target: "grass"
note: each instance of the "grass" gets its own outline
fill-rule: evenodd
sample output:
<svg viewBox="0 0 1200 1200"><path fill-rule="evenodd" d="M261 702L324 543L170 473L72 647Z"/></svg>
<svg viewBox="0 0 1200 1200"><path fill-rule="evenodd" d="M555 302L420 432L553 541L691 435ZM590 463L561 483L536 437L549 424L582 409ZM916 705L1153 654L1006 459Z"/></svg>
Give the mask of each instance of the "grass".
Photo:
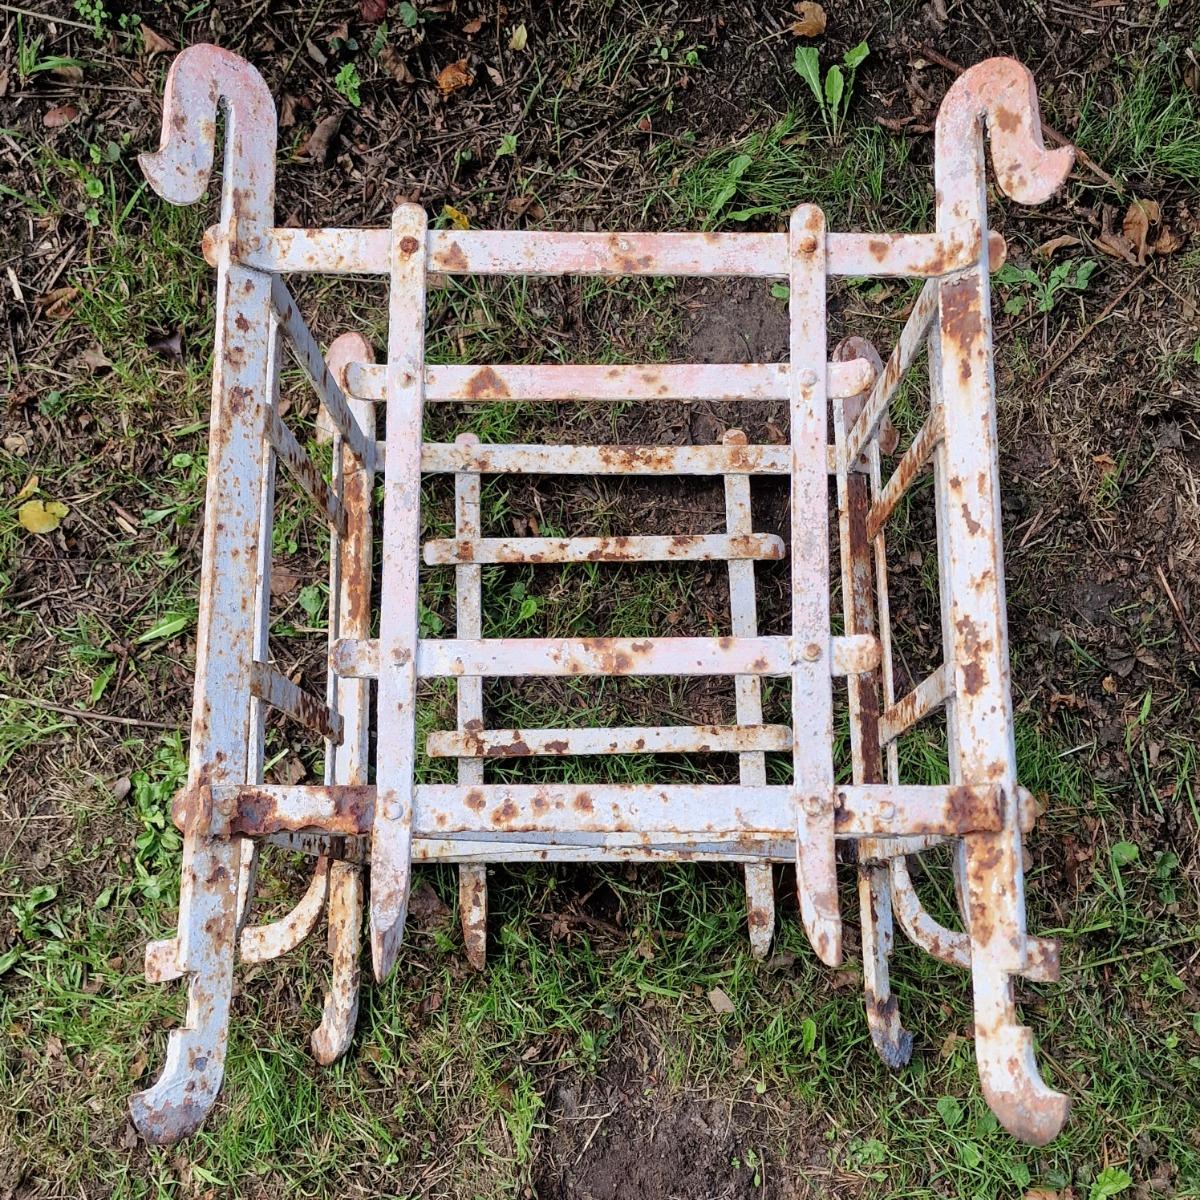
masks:
<svg viewBox="0 0 1200 1200"><path fill-rule="evenodd" d="M90 251L68 276L80 292L52 345L67 354L102 348L111 370L67 370L51 355L27 368L41 422L98 429L65 459L47 438L28 457L0 452L0 487L11 497L33 472L79 514L97 590L110 570L125 589L63 610L45 627L27 557L41 551L0 505L0 589L6 608L0 676L0 772L19 772L27 799L0 845L0 893L12 947L1 957L0 1190L143 1197L239 1194L517 1196L530 1186L553 1125L556 1082L599 1078L639 1048L657 1098L698 1091L753 1111L740 1161L764 1160L768 1179L806 1169L839 1193L884 1197L1011 1196L1035 1186L1097 1200L1164 1180L1177 1196L1200 1195L1194 1097L1200 1092L1200 1020L1192 962L1200 942L1194 862L1194 706L1187 690L1158 687L1128 699L1106 744L1069 708L1050 719L1040 694L1018 717L1019 774L1047 808L1031 844L1031 927L1064 940L1062 983L1018 988L1048 1076L1076 1100L1065 1135L1043 1151L1019 1146L997 1127L978 1093L966 977L897 940L892 979L917 1053L897 1075L877 1062L867 1034L855 953L840 974L818 967L801 935L785 871L779 876L780 928L771 963L750 957L738 871L708 867L499 868L490 874L490 967L480 976L465 970L451 869L418 871L445 909L414 923L399 971L383 986L366 985L353 1053L329 1071L314 1067L304 1042L320 1016L326 960L319 936L282 962L241 970L226 1086L216 1115L181 1152L129 1146L123 1113L126 1094L153 1077L183 1005L179 989L142 981L140 947L172 927L179 853L167 810L185 765L178 732L93 722L42 708L38 701L185 725L196 572L189 541L203 497L211 312L208 271L195 251L205 214L151 202L118 139L116 158L82 139L32 154L26 192L11 198L31 217L86 221ZM840 227L919 229L930 224L928 168L910 161L910 142L860 122L837 147L817 137L799 108L746 138L665 138L621 210L661 227L766 228L800 198L823 204ZM433 293L428 354L436 362L669 360L680 343L684 298L671 281L539 283L450 281ZM662 633L667 613L698 632L715 632L691 570L485 568L487 637ZM1195 102L1162 60L1107 74L1081 107L1079 142L1110 169L1131 178L1196 176ZM611 93L633 111L668 112L663 83L704 68L705 46L656 31L648 14L635 34L570 48L562 75L536 80L562 149L572 142L559 116L603 122ZM684 719L696 691L631 680L498 688L488 704L506 724L533 726ZM311 613L296 588L277 607L276 640L309 673L317 659L325 551L306 503L280 490L275 549L316 590ZM491 778L648 781L697 777L710 763L625 756L557 764L494 763ZM384 345L379 283L312 282L297 291L324 341L352 326ZM543 435L547 407L496 404L430 414L430 436L448 439L468 427L487 442ZM585 511L548 487L538 517L541 533L620 532L628 514L620 489L591 494ZM1106 645L1070 629L1053 665L1089 698L1107 677ZM946 780L944 738L922 726L899 745L902 779L932 783ZM897 511L894 556L927 547L911 594L929 602L927 493ZM484 486L485 525L503 533L531 513L529 492L499 479ZM453 626L452 577L428 572L420 619L429 636ZM936 853L917 881L931 912L953 921L953 888L947 855ZM301 888L304 868L280 853L266 863L262 891L277 909ZM1144 652L1166 654L1161 598L1128 612ZM273 725L268 758L318 770L320 749ZM454 689L446 683L423 692L418 734L453 723ZM1097 498L1097 511L1125 513L1141 469L1135 464ZM312 400L289 375L290 418L314 454ZM427 487L427 534L451 529L444 479ZM923 417L919 374L894 406L906 437ZM180 327L190 345L181 364L157 356L147 344ZM1024 686L1044 669L1042 652L1015 645L1015 679ZM905 295L850 288L847 304L903 307ZM534 162L527 186L549 196L565 184ZM25 39L20 74L40 74L47 49ZM453 762L423 759L422 779L452 779ZM581 439L625 415L616 407L579 428ZM787 713L786 687L767 688L767 713ZM852 937L858 917L847 871L842 896ZM719 1015L706 997L720 986L734 1011ZM773 755L771 780L786 782L791 764ZM1019 342L1003 350L1010 370L1030 348ZM836 753L843 776L848 752L843 720ZM636 67L658 53L662 49L647 85Z"/></svg>

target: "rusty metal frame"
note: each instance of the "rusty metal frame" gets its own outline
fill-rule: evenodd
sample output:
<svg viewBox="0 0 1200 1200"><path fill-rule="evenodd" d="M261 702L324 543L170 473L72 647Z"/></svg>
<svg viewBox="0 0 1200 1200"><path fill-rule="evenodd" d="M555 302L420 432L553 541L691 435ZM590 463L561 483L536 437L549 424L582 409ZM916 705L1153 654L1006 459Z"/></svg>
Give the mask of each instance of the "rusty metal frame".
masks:
<svg viewBox="0 0 1200 1200"><path fill-rule="evenodd" d="M1033 810L1016 777L1005 619L988 273L1003 259L1003 240L987 229L983 135L988 134L999 189L1023 204L1044 202L1067 178L1073 152L1043 148L1032 76L1012 59L992 59L965 72L949 91L936 121L936 231L891 235L828 232L821 209L801 204L783 234L431 232L418 205L400 204L388 229L284 229L274 223L275 110L266 84L251 66L216 46L195 46L178 55L167 78L161 148L140 160L151 187L172 204L199 201L211 174L220 111L225 117L221 220L204 237L204 255L216 269L216 341L189 775L174 812L184 838L178 932L146 947L147 979L187 978L189 1002L157 1083L131 1098L133 1120L148 1141L171 1144L196 1129L214 1103L223 1076L235 960L260 961L286 953L326 918L333 975L312 1051L327 1064L350 1047L357 1009L364 906L376 979L391 971L402 943L413 862L457 862L466 956L485 966L489 862L719 860L743 865L752 952L767 954L775 926L772 863L794 863L801 920L818 957L834 966L843 960L836 843L854 846L868 1023L878 1053L895 1068L912 1054L888 977L895 922L929 953L972 972L976 1048L984 1094L1006 1129L1037 1145L1052 1139L1067 1117L1068 1099L1043 1083L1013 1001L1012 978L1056 979L1056 944L1026 933L1021 840ZM425 366L425 290L430 273L746 276L790 283L790 363L645 366ZM724 561L730 578L731 635L706 638L484 639L482 563ZM424 443L421 420L426 403L518 400L685 401L787 399L792 429L788 446L752 445L735 429L714 446L557 446ZM479 504L482 475L711 475L725 484L725 533L683 537L484 538ZM482 680L505 675L729 675L736 690L735 724L624 729L488 729ZM270 550L278 463L311 499L330 532L329 669L324 697L304 691L269 661ZM904 696L897 696L885 550L889 518L923 472L933 471L944 662ZM672 785L517 785L486 782L485 761L506 756L641 753L737 753L739 783ZM377 366L363 337L344 333L323 356L282 277L289 273L372 273L390 281L387 359ZM827 352L825 281L839 275L898 276L926 281L886 363L857 338ZM280 920L251 925L257 847L269 841L314 855L313 879L294 909ZM325 742L326 775L321 785L264 784L265 713L274 707ZM424 786L416 781L416 698L420 678L457 679L457 726L429 735L427 754L457 759L457 783ZM320 399L320 426L333 440L329 479L283 420L277 392L285 347L301 365ZM948 838L954 844L963 929L943 928L920 904L906 859ZM901 780L897 742L920 721L945 712L950 784L918 787ZM416 619L421 555L455 567L457 636L422 639ZM887 413L901 381L922 349L928 348L930 416L883 478L896 439ZM754 562L787 556L791 566L791 632L763 637L757 627ZM772 474L790 478L791 544L753 530L751 477ZM454 475L455 536L421 543L421 479L432 472ZM852 779L834 780L834 678L847 678ZM843 631L832 632L828 521L830 475L835 480ZM762 677L790 680L791 726L763 723ZM372 606L373 494L382 474L382 591ZM791 751L792 782L768 784L765 753ZM370 762L371 680L376 680L376 753ZM386 404L386 440L375 441L375 403Z"/></svg>

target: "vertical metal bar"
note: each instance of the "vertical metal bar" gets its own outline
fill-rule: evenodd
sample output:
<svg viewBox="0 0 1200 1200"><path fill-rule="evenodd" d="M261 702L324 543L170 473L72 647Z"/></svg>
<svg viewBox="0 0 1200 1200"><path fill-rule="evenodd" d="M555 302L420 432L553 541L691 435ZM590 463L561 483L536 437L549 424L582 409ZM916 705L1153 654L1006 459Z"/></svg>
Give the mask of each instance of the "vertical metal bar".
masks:
<svg viewBox="0 0 1200 1200"><path fill-rule="evenodd" d="M863 957L866 1014L875 1049L886 1064L896 1069L911 1058L912 1036L901 1024L897 1002L890 989L889 959L894 943L890 882L887 867L878 860L887 856L889 845L886 839L866 839L858 845L858 886ZM866 399L866 394L846 400L835 400L832 405L837 456L837 488L844 633L852 635L874 633L872 553L866 525L870 503L868 479L860 472L851 472L847 456L847 429L852 425ZM880 705L875 672L847 676L853 783L857 784L883 784L883 774L879 740ZM834 350L834 359L867 357L879 373L883 365L871 344L860 338L849 338ZM873 437L870 444L878 447L878 437Z"/></svg>
<svg viewBox="0 0 1200 1200"><path fill-rule="evenodd" d="M744 869L749 936L753 955L760 959L767 957L774 936L775 908L772 866L765 864L746 864ZM729 560L728 573L733 637L757 637L757 613L754 563L751 559ZM729 535L747 535L753 532L750 478L745 474L724 475L726 530ZM763 720L760 676L735 675L736 717L739 725L761 725ZM765 754L759 750L739 753L739 780L744 785L761 785L766 783ZM747 435L742 430L728 430L722 438L723 445L748 445Z"/></svg>
<svg viewBox="0 0 1200 1200"><path fill-rule="evenodd" d="M486 962L488 894L486 864L463 863L459 867L459 905L466 957L473 968L483 970ZM477 565L459 565L455 567L456 587L456 627L458 638L482 638L482 568ZM455 473L456 537L471 541L482 536L480 475L473 472ZM483 677L460 677L457 682L457 725L460 732L483 728ZM458 763L458 781L463 785L483 784L485 763L479 758L459 758ZM474 434L464 433L456 438L456 445L477 446L479 439Z"/></svg>
<svg viewBox="0 0 1200 1200"><path fill-rule="evenodd" d="M983 1088L990 1105L1007 1129L1039 1145L1053 1137L1067 1117L1069 1101L1042 1082L1033 1052L1031 1031L1018 1023L1010 976L1025 969L1028 957L1004 585L987 240L987 204L983 136L985 115L999 187L1021 203L1038 203L1052 195L1071 169L1071 150L1047 152L1043 144L1032 75L1012 59L992 59L963 73L944 100L934 133L938 232L965 221L976 221L982 235L975 265L940 284L937 332L941 357L939 373L946 416L943 467L946 561L953 654L958 778L970 784L999 784L1005 801L1005 832L971 835L964 838L977 1056Z"/></svg>
<svg viewBox="0 0 1200 1200"><path fill-rule="evenodd" d="M367 637L371 633L372 517L374 462L358 460L343 437L334 435L335 483L347 515L347 535L339 540L333 530L336 561L331 551L330 642L339 637ZM322 1019L310 1038L315 1059L327 1066L347 1051L352 1038L358 1011L363 894L362 867L357 862L333 861L329 870L328 944L332 965L332 982L324 1001ZM327 770L334 784L352 786L368 783L370 707L370 681L337 677L330 667L329 703L343 716L343 744L328 746ZM362 335L352 333L340 336L331 346L327 358L330 374L342 385L346 363L369 360L372 351ZM363 442L373 452L375 436L374 405L347 397L348 408L363 434Z"/></svg>
<svg viewBox="0 0 1200 1200"><path fill-rule="evenodd" d="M405 203L394 211L391 229L391 285L389 309L387 426L383 518L384 541L381 607L377 779L378 794L372 834L371 943L374 974L381 982L392 969L402 940L410 889L415 746L416 656L418 633L418 601L426 263L426 217L420 206Z"/></svg>
<svg viewBox="0 0 1200 1200"><path fill-rule="evenodd" d="M793 212L790 225L790 362L791 474L792 706L794 782L797 823L797 882L802 921L818 957L830 966L842 963L841 922L837 891L833 809L831 643L829 596L828 497L826 463L828 434L826 372L826 292L825 219L819 207L804 204Z"/></svg>
<svg viewBox="0 0 1200 1200"><path fill-rule="evenodd" d="M198 1127L214 1101L223 1075L238 923L238 888L241 871L241 838L214 836L207 787L246 782L250 768L250 676L256 632L251 618L255 597L262 478L267 469L264 430L270 383L267 358L270 306L270 277L230 262L227 245L221 249L218 268L214 381L206 497L202 584L197 622L196 677L188 771L189 806L183 848L177 962L188 977L187 1024L171 1033L164 1070L153 1087L130 1098L133 1120L147 1141L171 1144Z"/></svg>

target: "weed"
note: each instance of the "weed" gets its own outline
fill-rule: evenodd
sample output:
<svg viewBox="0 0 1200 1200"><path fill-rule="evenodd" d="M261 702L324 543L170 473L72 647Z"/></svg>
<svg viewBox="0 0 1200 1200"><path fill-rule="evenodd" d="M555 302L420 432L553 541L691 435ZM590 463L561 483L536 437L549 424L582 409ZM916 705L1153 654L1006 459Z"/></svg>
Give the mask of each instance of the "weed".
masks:
<svg viewBox="0 0 1200 1200"><path fill-rule="evenodd" d="M171 819L171 802L186 777L187 765L180 735L175 733L162 740L148 767L136 770L130 776L133 815L141 830L135 838L135 885L146 898L153 900L172 895L177 888L177 854L182 841Z"/></svg>
<svg viewBox="0 0 1200 1200"><path fill-rule="evenodd" d="M361 97L360 93L361 79L356 65L352 62L347 62L338 71L335 77L335 88L353 107L357 108L361 106Z"/></svg>
<svg viewBox="0 0 1200 1200"><path fill-rule="evenodd" d="M800 46L796 48L793 65L796 72L808 86L814 97L827 132L833 141L839 141L853 91L857 69L870 53L867 43L863 41L845 52L842 65L834 64L827 69L822 85L818 54L816 47Z"/></svg>
<svg viewBox="0 0 1200 1200"><path fill-rule="evenodd" d="M1004 312L1010 315L1020 315L1032 301L1034 312L1050 313L1065 294L1085 291L1099 263L1092 259L1083 260L1069 259L1054 266L1045 278L1029 267L1021 268L1012 263L1005 263L996 276L997 283L1011 290L1004 304Z"/></svg>

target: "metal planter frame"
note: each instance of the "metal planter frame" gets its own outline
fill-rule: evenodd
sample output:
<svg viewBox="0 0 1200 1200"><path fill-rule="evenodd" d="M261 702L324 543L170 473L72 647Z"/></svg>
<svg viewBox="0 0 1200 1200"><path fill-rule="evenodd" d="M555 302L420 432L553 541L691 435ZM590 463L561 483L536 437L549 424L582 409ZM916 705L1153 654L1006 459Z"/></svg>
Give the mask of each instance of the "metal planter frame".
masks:
<svg viewBox="0 0 1200 1200"><path fill-rule="evenodd" d="M275 109L262 77L244 61L215 46L195 46L178 55L167 78L161 148L140 161L154 190L175 205L199 201L212 171L218 111L226 117L221 218L204 239L217 278L216 341L189 775L174 810L184 838L178 933L147 948L147 978L188 980L186 1024L172 1032L162 1076L131 1099L134 1123L150 1142L173 1143L197 1128L213 1104L223 1078L235 960L272 959L297 945L326 914L333 978L312 1052L328 1064L349 1048L357 1010L365 864L370 860L369 937L375 978L387 976L400 950L414 861L458 862L467 957L484 966L488 862L716 859L744 864L752 949L765 955L775 926L771 862L794 861L801 919L817 956L832 966L843 960L835 842L855 840L867 1016L876 1050L895 1068L912 1053L888 982L894 918L920 947L971 972L978 1062L985 1097L1006 1129L1038 1145L1058 1133L1070 1105L1040 1079L1030 1030L1018 1022L1011 980L1057 978L1057 945L1026 933L1021 843L1033 806L1017 783L1007 648L988 274L1005 250L987 225L984 130L1001 191L1026 205L1046 201L1068 176L1074 152L1044 149L1032 76L1013 59L992 59L969 70L950 89L936 122L936 231L888 235L829 232L819 207L798 206L785 233L593 233L430 231L419 206L399 205L388 229L283 229L274 222ZM425 281L433 273L748 276L790 283L790 363L782 365L555 366L425 366ZM728 562L732 635L708 638L483 639L481 616L482 563L716 560ZM439 400L788 400L790 444L750 445L736 429L711 446L540 446L424 443L422 408ZM724 478L728 527L721 536L484 539L480 521L480 476L505 473L707 475ZM494 731L483 726L485 676L728 675L736 680L736 725ZM328 684L324 698L306 693L271 664L268 639L274 478L280 463L316 504L332 536ZM888 518L923 470L932 468L944 662L905 696L895 695L885 536ZM737 785L507 785L483 781L488 757L643 752L738 753ZM390 281L387 362L376 365L362 336L345 333L322 355L283 280L292 272L380 274ZM856 338L827 350L825 280L842 274L926 280L887 363ZM256 847L266 838L316 855L311 886L292 912L274 923L250 925ZM317 787L263 784L264 715L273 706L326 740L326 781ZM457 785L415 783L417 680L431 676L458 680L458 728L430 736L428 753L458 758ZM285 345L310 377L335 442L328 479L284 423L277 398ZM952 838L963 930L943 928L921 905L907 872L907 856ZM929 349L929 417L884 478L889 403L922 345ZM896 739L934 712L945 713L949 786L901 784ZM416 618L420 556L456 567L457 637L421 639ZM787 556L791 565L791 635L762 637L756 627L754 561ZM749 502L752 475L789 477L792 543L753 532ZM421 473L454 474L456 536L421 543ZM846 676L854 778L834 782L833 677ZM828 477L836 479L843 633L832 633ZM383 474L380 635L372 637L373 486ZM792 726L763 724L762 677L790 679ZM764 754L791 750L793 782L768 785ZM371 679L376 681L377 752L370 763ZM375 441L374 403L386 403L386 441Z"/></svg>

